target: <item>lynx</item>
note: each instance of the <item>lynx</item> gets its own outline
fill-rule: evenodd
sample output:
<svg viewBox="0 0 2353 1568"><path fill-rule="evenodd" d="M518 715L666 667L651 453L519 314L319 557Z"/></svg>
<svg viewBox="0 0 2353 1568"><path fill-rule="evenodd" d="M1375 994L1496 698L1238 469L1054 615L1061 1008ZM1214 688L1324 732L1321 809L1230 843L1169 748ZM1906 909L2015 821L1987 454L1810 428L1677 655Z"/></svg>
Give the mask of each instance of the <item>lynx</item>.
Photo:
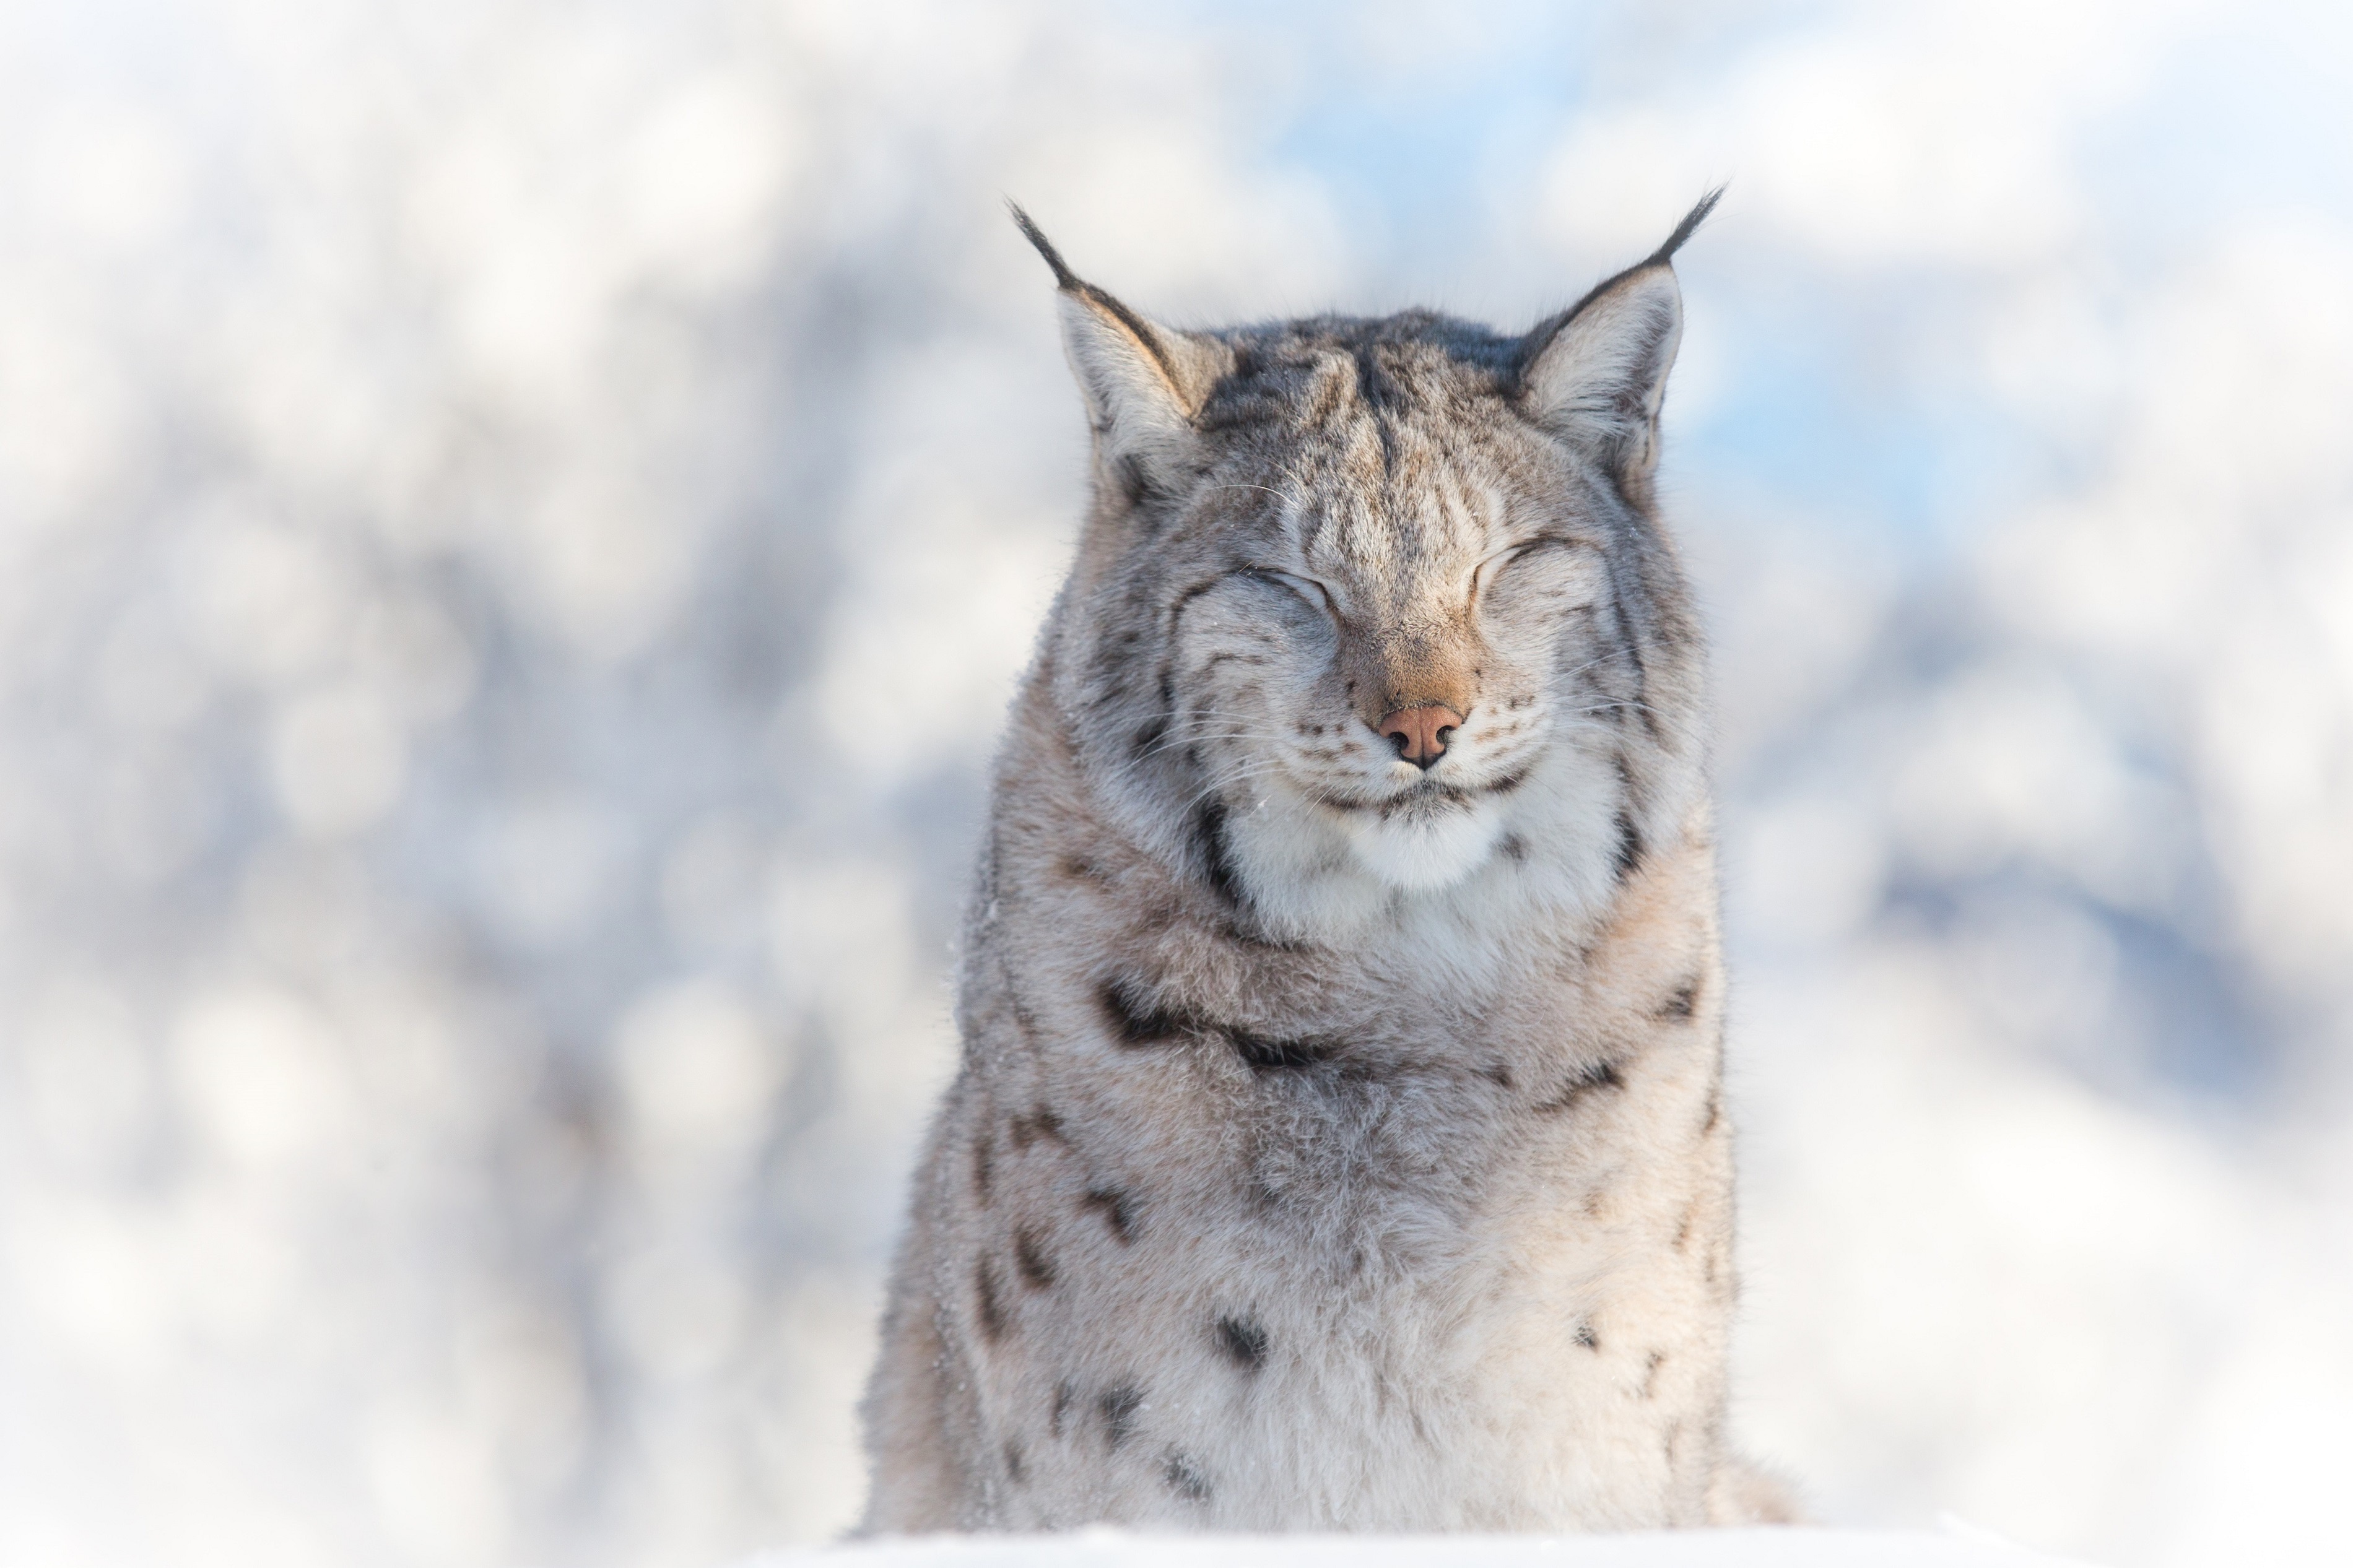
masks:
<svg viewBox="0 0 2353 1568"><path fill-rule="evenodd" d="M1103 1521L1160 1529L1469 1531L1610 1530L1781 1519L1786 1505L1726 1445L1725 1359L1735 1299L1731 1133L1720 1089L1723 1005L1700 637L1676 552L1653 504L1661 403L1683 321L1672 257L1715 205L1710 195L1653 254L1516 338L1430 312L1179 331L1079 279L1023 213L1014 218L1053 271L1065 343L1093 431L1092 495L1076 555L1012 710L964 941L958 1012L963 1059L923 1154L864 1411L873 1481L863 1532L1055 1529Z"/></svg>

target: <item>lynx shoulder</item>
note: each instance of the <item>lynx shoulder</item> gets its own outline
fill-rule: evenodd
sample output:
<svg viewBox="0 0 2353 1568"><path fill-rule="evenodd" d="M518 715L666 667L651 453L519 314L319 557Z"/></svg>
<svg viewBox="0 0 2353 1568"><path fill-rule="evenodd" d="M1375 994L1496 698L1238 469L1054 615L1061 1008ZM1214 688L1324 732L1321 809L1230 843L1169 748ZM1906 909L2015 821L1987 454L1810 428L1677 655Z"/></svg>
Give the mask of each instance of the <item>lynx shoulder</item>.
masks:
<svg viewBox="0 0 2353 1568"><path fill-rule="evenodd" d="M1661 402L1683 321L1672 256L1713 205L1712 196L1655 253L1521 337L1423 312L1185 332L1153 322L1074 275L1025 216L1018 221L1054 270L1066 342L1094 434L1094 489L1074 563L1013 710L963 950L960 1070L927 1142L864 1413L874 1475L865 1531L1063 1528L1099 1521L1169 1529L1619 1530L1777 1517L1782 1505L1725 1447L1725 1350L1734 1300L1732 1145L1720 1088L1723 1002L1698 633L1676 552L1652 502Z"/></svg>

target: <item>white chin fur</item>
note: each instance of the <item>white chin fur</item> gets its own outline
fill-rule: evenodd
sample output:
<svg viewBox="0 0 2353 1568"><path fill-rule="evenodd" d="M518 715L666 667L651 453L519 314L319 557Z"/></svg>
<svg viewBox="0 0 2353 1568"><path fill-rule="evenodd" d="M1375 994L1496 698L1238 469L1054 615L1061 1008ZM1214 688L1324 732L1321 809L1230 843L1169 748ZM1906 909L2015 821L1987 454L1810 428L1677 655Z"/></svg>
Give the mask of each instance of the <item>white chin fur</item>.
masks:
<svg viewBox="0 0 2353 1568"><path fill-rule="evenodd" d="M1350 847L1360 865L1389 888L1412 891L1434 891L1461 882L1487 861L1504 830L1500 814L1482 805L1471 805L1383 819L1374 816L1346 824Z"/></svg>

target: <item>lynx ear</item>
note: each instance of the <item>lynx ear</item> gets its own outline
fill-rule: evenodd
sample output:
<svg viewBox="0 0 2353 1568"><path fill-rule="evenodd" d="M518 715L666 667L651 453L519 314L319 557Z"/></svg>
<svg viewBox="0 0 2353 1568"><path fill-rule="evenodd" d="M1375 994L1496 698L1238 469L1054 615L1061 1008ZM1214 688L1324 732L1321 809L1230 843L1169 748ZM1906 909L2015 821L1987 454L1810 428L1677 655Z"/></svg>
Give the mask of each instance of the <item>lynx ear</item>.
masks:
<svg viewBox="0 0 2353 1568"><path fill-rule="evenodd" d="M1598 457L1627 494L1646 490L1658 457L1658 416L1682 332L1682 300L1671 258L1719 202L1721 187L1704 197L1657 251L1642 261L1598 285L1571 309L1538 325L1522 342L1517 394L1520 407L1530 419Z"/></svg>
<svg viewBox="0 0 2353 1568"><path fill-rule="evenodd" d="M1054 271L1066 353L1080 384L1103 458L1150 485L1162 488L1194 465L1197 438L1193 419L1216 380L1230 367L1230 353L1218 341L1152 323L1106 292L1077 278L1025 212L1012 205L1014 221Z"/></svg>

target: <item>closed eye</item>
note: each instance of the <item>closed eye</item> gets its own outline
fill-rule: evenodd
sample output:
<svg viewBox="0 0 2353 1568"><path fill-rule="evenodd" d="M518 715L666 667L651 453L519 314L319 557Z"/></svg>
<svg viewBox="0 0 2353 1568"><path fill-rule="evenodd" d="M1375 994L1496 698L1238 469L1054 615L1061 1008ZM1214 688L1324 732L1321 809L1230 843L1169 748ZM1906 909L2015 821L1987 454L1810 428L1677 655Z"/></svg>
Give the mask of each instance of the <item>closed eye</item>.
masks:
<svg viewBox="0 0 2353 1568"><path fill-rule="evenodd" d="M1543 535L1514 544L1488 555L1480 563L1474 576L1474 592L1483 594L1499 574L1513 563L1547 550L1575 551L1580 547L1576 541L1556 535Z"/></svg>
<svg viewBox="0 0 2353 1568"><path fill-rule="evenodd" d="M1326 614L1332 611L1334 601L1330 591L1319 581L1271 568L1254 567L1247 569L1239 574L1280 584Z"/></svg>

